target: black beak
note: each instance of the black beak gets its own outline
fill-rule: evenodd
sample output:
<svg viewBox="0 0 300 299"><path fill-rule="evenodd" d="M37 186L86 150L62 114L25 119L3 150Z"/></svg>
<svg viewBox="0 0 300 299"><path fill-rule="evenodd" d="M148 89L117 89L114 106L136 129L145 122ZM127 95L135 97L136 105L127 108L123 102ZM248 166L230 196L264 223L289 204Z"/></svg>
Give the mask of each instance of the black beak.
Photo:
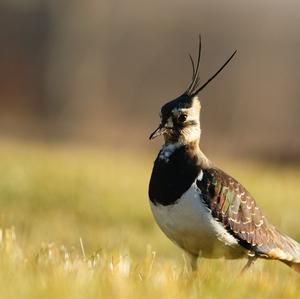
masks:
<svg viewBox="0 0 300 299"><path fill-rule="evenodd" d="M165 128L161 125L152 133L151 134L149 137L150 140L155 138L163 134L165 130Z"/></svg>

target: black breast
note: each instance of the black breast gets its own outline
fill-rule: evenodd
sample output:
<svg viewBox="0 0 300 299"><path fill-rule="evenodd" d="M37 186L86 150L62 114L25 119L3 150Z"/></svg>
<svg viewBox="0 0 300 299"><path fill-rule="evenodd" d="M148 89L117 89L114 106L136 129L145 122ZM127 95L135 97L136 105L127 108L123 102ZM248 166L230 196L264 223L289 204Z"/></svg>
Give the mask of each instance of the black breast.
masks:
<svg viewBox="0 0 300 299"><path fill-rule="evenodd" d="M197 157L191 154L186 147L183 146L176 149L168 159L159 159L160 152L154 164L149 186L149 198L154 204L158 203L164 205L169 205L174 203L181 197L184 192L186 192L193 183L200 172L200 166L197 165Z"/></svg>

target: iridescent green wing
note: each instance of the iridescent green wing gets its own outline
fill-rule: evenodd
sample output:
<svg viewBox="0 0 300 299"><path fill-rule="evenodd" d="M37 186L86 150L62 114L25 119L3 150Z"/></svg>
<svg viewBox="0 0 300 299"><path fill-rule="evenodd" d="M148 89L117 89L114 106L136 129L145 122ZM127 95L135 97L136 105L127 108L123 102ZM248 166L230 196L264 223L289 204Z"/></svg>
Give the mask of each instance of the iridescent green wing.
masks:
<svg viewBox="0 0 300 299"><path fill-rule="evenodd" d="M204 169L202 179L197 181L197 185L201 192L203 199L211 211L213 217L223 224L224 228L236 238L242 246L261 255L272 258L287 259L292 259L296 257L300 259L300 252L298 252L299 244L290 238L280 233L271 225L267 221L254 199L246 189L238 182L230 176L218 168Z"/></svg>
<svg viewBox="0 0 300 299"><path fill-rule="evenodd" d="M197 184L203 196L204 201L211 210L213 217L217 218L229 232L233 234L243 245L249 249L262 243L261 239L263 234L262 228L266 226L266 222L260 210L256 205L255 201L251 195L247 191L244 187L231 177L222 171L216 168L212 168L204 170L202 180L197 182Z"/></svg>

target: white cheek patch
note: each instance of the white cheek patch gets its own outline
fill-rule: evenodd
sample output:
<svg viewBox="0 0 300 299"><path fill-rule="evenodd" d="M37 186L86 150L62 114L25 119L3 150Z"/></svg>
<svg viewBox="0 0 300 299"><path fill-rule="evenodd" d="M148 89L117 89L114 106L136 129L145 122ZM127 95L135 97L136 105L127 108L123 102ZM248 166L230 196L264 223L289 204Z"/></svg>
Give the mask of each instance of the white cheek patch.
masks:
<svg viewBox="0 0 300 299"><path fill-rule="evenodd" d="M176 120L183 114L186 114L186 119L183 124L183 127L179 127L179 132L178 141L182 144L194 141L199 139L201 134L200 123L200 110L201 108L199 100L195 97L190 108L174 108L171 112L171 114L164 124L165 128L173 129L176 124L181 125L180 120ZM175 123L173 121L174 118Z"/></svg>
<svg viewBox="0 0 300 299"><path fill-rule="evenodd" d="M191 126L183 129L180 137L180 141L183 143L195 141L199 139L201 135L201 130L199 125L194 125L196 126Z"/></svg>
<svg viewBox="0 0 300 299"><path fill-rule="evenodd" d="M172 117L169 117L167 120L165 127L169 128L173 128L173 122Z"/></svg>
<svg viewBox="0 0 300 299"><path fill-rule="evenodd" d="M197 123L198 125L199 121L199 116L198 115L196 116L192 115L188 115L187 117L187 121L193 121Z"/></svg>

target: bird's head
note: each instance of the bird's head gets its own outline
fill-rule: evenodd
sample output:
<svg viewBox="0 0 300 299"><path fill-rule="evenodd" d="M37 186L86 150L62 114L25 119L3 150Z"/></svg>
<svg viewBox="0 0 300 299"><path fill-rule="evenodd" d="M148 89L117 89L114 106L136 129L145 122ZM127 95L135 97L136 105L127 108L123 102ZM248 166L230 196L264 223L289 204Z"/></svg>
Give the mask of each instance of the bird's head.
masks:
<svg viewBox="0 0 300 299"><path fill-rule="evenodd" d="M201 132L200 125L200 113L201 105L198 96L199 92L205 88L207 84L215 78L230 61L236 53L236 50L220 68L220 69L203 84L199 84L200 77L199 76L199 71L201 52L201 39L199 36L199 46L197 62L195 64L190 54L189 56L192 64L193 72L192 81L185 92L177 98L163 105L160 112L160 126L150 135L149 139L153 139L158 136L163 135L166 143L171 144L179 143L180 144L187 144L200 139Z"/></svg>

